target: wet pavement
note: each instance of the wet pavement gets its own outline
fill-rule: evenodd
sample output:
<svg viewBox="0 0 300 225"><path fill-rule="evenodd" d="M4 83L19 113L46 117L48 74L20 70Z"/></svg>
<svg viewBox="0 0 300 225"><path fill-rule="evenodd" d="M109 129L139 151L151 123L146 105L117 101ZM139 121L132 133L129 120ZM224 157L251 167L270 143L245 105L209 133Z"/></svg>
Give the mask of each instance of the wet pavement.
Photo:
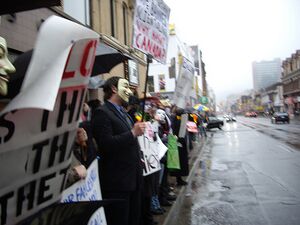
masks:
<svg viewBox="0 0 300 225"><path fill-rule="evenodd" d="M194 162L189 179L189 185L182 189L178 198L162 224L167 225L242 225L250 224L257 225L300 225L300 150L297 146L289 143L298 141L296 136L300 137L300 124L286 124L291 126L280 131L276 130L279 126L283 129L283 125L276 126L263 120L250 120L252 124L246 119L240 118L237 123L226 123L222 130L212 130L206 140L202 140L203 145L199 156ZM262 126L267 126L262 133ZM279 139L277 135L285 137Z"/></svg>

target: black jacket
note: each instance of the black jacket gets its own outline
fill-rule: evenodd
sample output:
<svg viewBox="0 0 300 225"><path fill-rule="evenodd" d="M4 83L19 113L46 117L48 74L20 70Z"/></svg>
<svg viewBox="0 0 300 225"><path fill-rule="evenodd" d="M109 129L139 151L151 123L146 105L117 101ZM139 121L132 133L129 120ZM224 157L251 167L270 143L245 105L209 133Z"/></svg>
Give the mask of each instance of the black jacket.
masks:
<svg viewBox="0 0 300 225"><path fill-rule="evenodd" d="M93 134L98 146L98 155L100 156L99 169L100 182L102 190L107 191L133 191L141 188L142 176L142 166L140 154L140 147L137 140L133 135L131 131L131 126L127 123L125 118L121 114L115 107L114 105L106 101L104 105L95 111L92 122Z"/></svg>

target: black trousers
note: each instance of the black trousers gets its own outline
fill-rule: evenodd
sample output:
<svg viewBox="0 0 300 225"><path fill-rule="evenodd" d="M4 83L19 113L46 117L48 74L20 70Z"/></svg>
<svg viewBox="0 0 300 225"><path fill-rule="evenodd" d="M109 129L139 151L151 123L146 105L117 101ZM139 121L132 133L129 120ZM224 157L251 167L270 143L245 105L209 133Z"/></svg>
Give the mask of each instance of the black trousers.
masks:
<svg viewBox="0 0 300 225"><path fill-rule="evenodd" d="M103 199L118 199L123 201L106 206L104 210L105 210L105 214L107 222L108 225L139 225L141 212L141 190L136 190L138 191L126 192L110 192L102 191Z"/></svg>

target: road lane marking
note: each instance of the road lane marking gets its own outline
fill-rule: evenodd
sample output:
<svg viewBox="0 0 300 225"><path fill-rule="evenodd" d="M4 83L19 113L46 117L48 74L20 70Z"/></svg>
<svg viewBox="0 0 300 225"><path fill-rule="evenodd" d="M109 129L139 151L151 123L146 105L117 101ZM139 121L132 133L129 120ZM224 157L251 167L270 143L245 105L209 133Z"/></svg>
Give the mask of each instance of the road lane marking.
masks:
<svg viewBox="0 0 300 225"><path fill-rule="evenodd" d="M292 153L295 151L293 149L287 146L281 144L277 145L280 146L278 147L288 152Z"/></svg>

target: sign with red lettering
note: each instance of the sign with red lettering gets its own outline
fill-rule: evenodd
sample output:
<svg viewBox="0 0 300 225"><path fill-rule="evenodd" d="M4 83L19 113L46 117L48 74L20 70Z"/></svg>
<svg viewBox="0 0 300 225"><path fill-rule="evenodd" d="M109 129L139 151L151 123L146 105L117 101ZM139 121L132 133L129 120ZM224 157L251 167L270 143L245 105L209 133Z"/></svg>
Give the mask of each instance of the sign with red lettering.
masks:
<svg viewBox="0 0 300 225"><path fill-rule="evenodd" d="M133 47L138 49L146 54L150 54L158 61L164 63L166 62L166 57L168 45L168 28L169 22L170 8L161 0L136 0L136 5L135 9L134 22Z"/></svg>
<svg viewBox="0 0 300 225"><path fill-rule="evenodd" d="M66 181L66 172L70 165L72 149L86 92L86 88L95 56L95 49L99 36L91 30L63 18L53 16L44 22L39 34L32 58L19 94L0 112L0 225L17 223L55 202L59 201Z"/></svg>

